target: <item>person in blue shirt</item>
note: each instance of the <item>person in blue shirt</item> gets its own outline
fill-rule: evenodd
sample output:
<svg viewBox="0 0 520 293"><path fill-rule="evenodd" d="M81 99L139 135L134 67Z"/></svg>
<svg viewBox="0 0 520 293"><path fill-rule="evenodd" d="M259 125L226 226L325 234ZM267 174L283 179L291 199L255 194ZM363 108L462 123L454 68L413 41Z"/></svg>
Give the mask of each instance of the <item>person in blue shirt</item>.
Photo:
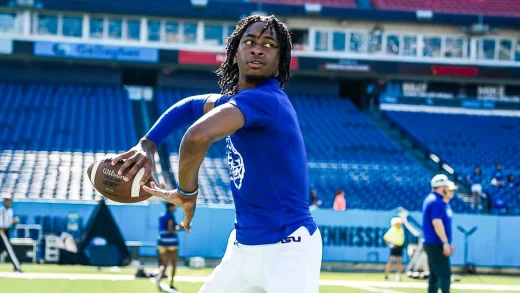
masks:
<svg viewBox="0 0 520 293"><path fill-rule="evenodd" d="M495 189L493 194L492 197L492 213L499 214L503 214L507 213L508 209L508 196L506 190L506 188L500 186Z"/></svg>
<svg viewBox="0 0 520 293"><path fill-rule="evenodd" d="M496 166L495 170L493 173L491 183L494 186L501 187L505 185L505 174L500 163L497 163Z"/></svg>
<svg viewBox="0 0 520 293"><path fill-rule="evenodd" d="M198 173L206 153L213 142L225 138L232 196L234 200L236 217L234 228L229 237L226 252L221 262L203 286L199 292L223 293L241 292L251 287L259 287L268 292L318 293L322 251L321 235L309 209L308 197L309 191L307 160L303 138L296 113L283 89L290 76L291 52L292 45L289 31L286 25L274 16L251 15L240 20L235 30L228 39L226 60L216 72L219 79L221 94L209 94L186 98L168 109L134 148L113 158L114 165L120 160L126 160L118 172L127 180L144 168L143 184L150 175L156 150L170 132L185 125L191 125L184 135L180 145L177 189L165 190L152 183L151 188L143 186L144 190L182 207L185 217L181 225L189 232L195 211L198 188Z"/></svg>
<svg viewBox="0 0 520 293"><path fill-rule="evenodd" d="M467 179L468 181L471 185L471 191L473 196L474 202L473 202L475 209L481 209L480 200L481 195L482 197L482 190L483 192L482 185L483 179L481 170L479 167L475 167L474 172L470 175L469 175Z"/></svg>
<svg viewBox="0 0 520 293"><path fill-rule="evenodd" d="M449 256L453 254L454 250L452 244L452 217L453 213L449 203L452 198L457 187L454 182L450 181L446 175L442 174L438 174L432 178L431 183L432 191L424 200L422 209L423 215L423 248L427 254L430 271L428 293L437 293L440 287L442 293L449 293L451 282L451 268Z"/></svg>
<svg viewBox="0 0 520 293"><path fill-rule="evenodd" d="M513 174L509 174L507 178L506 185L506 187L511 189L516 188L520 186L520 182L519 180L515 180L515 176Z"/></svg>
<svg viewBox="0 0 520 293"><path fill-rule="evenodd" d="M170 289L177 290L173 284L176 271L178 256L178 250L179 242L177 233L181 228L176 222L174 215L175 205L171 203L166 203L166 211L160 214L158 226L157 249L159 254L160 262L159 272L156 277L156 283L159 289L161 289L160 284L160 280L164 275L170 261L172 265L172 271L170 281Z"/></svg>

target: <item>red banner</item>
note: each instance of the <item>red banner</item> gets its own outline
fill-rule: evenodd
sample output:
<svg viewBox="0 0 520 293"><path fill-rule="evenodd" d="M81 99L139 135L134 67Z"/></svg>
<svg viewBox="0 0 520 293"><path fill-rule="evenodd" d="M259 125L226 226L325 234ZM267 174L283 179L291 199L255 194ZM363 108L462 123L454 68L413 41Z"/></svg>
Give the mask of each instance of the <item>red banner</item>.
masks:
<svg viewBox="0 0 520 293"><path fill-rule="evenodd" d="M207 65L214 66L220 66L226 59L226 53L205 52L185 51L179 51L179 55L178 63L181 64ZM290 69L298 69L299 67L298 57L292 57Z"/></svg>
<svg viewBox="0 0 520 293"><path fill-rule="evenodd" d="M477 67L458 66L446 65L435 65L430 67L433 75L444 76L456 76L475 77L479 75L479 71Z"/></svg>

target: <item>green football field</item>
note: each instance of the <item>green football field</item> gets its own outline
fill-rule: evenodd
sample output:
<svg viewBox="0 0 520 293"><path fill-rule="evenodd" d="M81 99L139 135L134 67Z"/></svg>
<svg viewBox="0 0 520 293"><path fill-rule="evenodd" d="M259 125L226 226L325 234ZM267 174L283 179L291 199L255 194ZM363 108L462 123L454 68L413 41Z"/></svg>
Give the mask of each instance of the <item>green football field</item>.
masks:
<svg viewBox="0 0 520 293"><path fill-rule="evenodd" d="M0 264L0 292L41 293L61 293L114 292L137 293L157 292L158 290L152 280L144 278L134 279L135 268L130 267L122 268L119 272L114 272L106 268L99 270L95 267L44 265L23 265L25 274L17 274L11 273L12 267L6 264ZM400 282L393 282L393 275L390 281L384 281L382 273L338 273L322 272L320 292L325 293L364 293L368 292L391 293L421 293L426 292L426 282L405 278ZM520 278L516 277L494 276L461 276L459 281L453 283L452 292L465 293L520 292ZM179 268L175 284L179 291L185 293L195 293L202 285L203 280L211 271L210 269L198 270L192 270L185 268ZM167 282L165 278L163 281L166 288ZM152 267L146 271L152 271Z"/></svg>

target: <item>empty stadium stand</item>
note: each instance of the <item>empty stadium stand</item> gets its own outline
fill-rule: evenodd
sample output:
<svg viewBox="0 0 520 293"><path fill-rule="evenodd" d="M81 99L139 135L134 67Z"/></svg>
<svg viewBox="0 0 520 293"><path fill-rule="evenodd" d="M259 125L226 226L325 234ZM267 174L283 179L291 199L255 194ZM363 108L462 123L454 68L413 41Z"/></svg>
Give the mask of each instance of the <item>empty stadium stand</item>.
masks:
<svg viewBox="0 0 520 293"><path fill-rule="evenodd" d="M0 102L0 124L4 130L0 135L0 193L9 193L18 198L85 200L100 199L84 175L84 171L91 162L107 155L124 151L135 144L137 138L131 102L124 88L117 86L89 86L23 83L1 83L0 92L4 98ZM346 192L348 209L393 209L401 205L410 210L419 210L424 195L429 191L428 184L432 174L383 133L368 117L357 109L348 99L326 96L291 96L291 100L298 114L308 154L311 188L316 189L324 208L331 207L335 191L340 187ZM230 192L225 142L221 140L212 146L200 172L200 204L233 204ZM171 105L184 97L200 93L194 90L162 88L155 91L156 110L161 113ZM185 128L171 135L165 143L173 173L177 174L178 150ZM453 208L460 213L469 211L468 205L456 199Z"/></svg>
<svg viewBox="0 0 520 293"><path fill-rule="evenodd" d="M335 192L339 187L345 191L348 209L380 209L389 210L401 206L411 210L419 210L425 194L429 192L429 181L432 175L420 164L408 155L384 134L362 113L347 99L331 97L307 96L292 96L291 101L298 115L307 149L309 164L309 172L311 188L316 189L318 196L323 202L323 207L331 207ZM200 171L200 190L199 203L224 204L232 203L229 188L229 179L224 142L220 141L211 147ZM158 111L161 113L177 101L189 95L200 94L196 91L167 88L157 90L156 96ZM183 131L179 131L168 138L166 142L170 155L170 161L173 172L177 174L178 150ZM456 212L469 212L468 206L457 198L453 204Z"/></svg>
<svg viewBox="0 0 520 293"><path fill-rule="evenodd" d="M0 88L0 126L2 130L0 134L0 193L12 194L17 198L86 200L99 199L92 186L84 176L84 172L91 162L104 156L126 150L136 142L135 126L130 102L123 87L113 86L88 86L18 83L1 83Z"/></svg>
<svg viewBox="0 0 520 293"><path fill-rule="evenodd" d="M498 191L491 185L492 174L496 163L501 163L506 176L510 174L518 175L520 171L520 117L489 116L460 114L445 114L421 112L385 111L385 115L400 126L412 137L425 146L442 160L454 168L456 172L464 178L473 172L475 166L481 167L484 178L483 186L486 193L493 194ZM519 204L520 200L520 190L510 191L512 211L516 213L520 212Z"/></svg>
<svg viewBox="0 0 520 293"><path fill-rule="evenodd" d="M424 10L429 10L440 13L459 14L487 15L508 16L520 16L520 2L515 0L495 0L491 1L473 0L459 0L455 1L447 0L371 0L373 5L376 9L409 11Z"/></svg>

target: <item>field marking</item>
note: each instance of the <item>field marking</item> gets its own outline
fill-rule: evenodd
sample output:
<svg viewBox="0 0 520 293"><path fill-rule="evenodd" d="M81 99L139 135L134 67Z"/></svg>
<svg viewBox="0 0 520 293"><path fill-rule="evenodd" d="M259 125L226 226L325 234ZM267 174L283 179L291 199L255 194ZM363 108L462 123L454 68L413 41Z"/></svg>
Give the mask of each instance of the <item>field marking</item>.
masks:
<svg viewBox="0 0 520 293"><path fill-rule="evenodd" d="M43 279L66 280L99 280L122 281L131 281L137 279L132 275L127 275L105 274L80 274L58 273L24 273L4 272L0 272L0 278L25 279Z"/></svg>
<svg viewBox="0 0 520 293"><path fill-rule="evenodd" d="M353 288L370 292L381 293L404 293L401 291L397 291L383 288L379 288L364 286L352 286L354 285L346 286L346 285L343 287L352 288Z"/></svg>
<svg viewBox="0 0 520 293"><path fill-rule="evenodd" d="M343 287L359 289L370 292L381 293L404 293L404 292L385 289L376 288L361 286L345 286ZM179 282L203 283L207 278L208 277L190 277L178 276L180 277L175 277L175 282ZM172 292L167 284L166 284L162 282L160 284L162 291L167 292ZM154 278L150 278L150 282L156 285L156 279Z"/></svg>
<svg viewBox="0 0 520 293"><path fill-rule="evenodd" d="M320 285L331 286L358 286L365 287L388 288L403 288L422 289L427 288L428 284L425 282L400 282L378 281L359 281L351 280L347 281L343 280L324 280L320 280ZM459 284L455 283L450 285L452 289L465 290L490 291L509 291L520 292L520 285L505 285L483 284Z"/></svg>
<svg viewBox="0 0 520 293"><path fill-rule="evenodd" d="M75 280L96 280L119 281L131 281L136 279L134 275L116 274L81 274L59 273L26 273L0 272L0 278L33 279ZM332 286L355 287L361 289L372 288L366 291L384 293L398 293L398 291L386 290L388 291L369 291L372 289L376 290L387 289L412 288L419 289L423 289L427 287L427 282L401 282L379 281L366 281L344 280L331 280L323 279L319 281L321 286ZM502 292L506 291L515 292L520 292L520 285L503 285L481 284L455 284L450 285L452 289L478 291L493 291ZM176 276L174 281L179 282L201 283L206 282L207 276Z"/></svg>

